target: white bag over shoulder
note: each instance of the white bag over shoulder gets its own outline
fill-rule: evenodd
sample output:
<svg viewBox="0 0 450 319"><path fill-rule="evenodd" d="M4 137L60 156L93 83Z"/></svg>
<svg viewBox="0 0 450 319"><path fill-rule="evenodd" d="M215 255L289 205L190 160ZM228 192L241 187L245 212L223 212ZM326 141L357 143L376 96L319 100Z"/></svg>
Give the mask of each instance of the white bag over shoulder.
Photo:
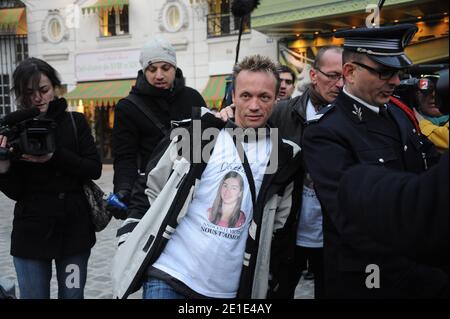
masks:
<svg viewBox="0 0 450 319"><path fill-rule="evenodd" d="M154 241L177 193L177 187L181 180L188 171L190 167L190 163L183 158L180 160L175 160L173 167L173 172L156 199L146 213L133 230L128 236L125 242L119 246L113 259L112 268L113 297L121 299L138 290L142 283L142 276L146 269L145 259L151 257L147 255ZM192 189L190 196L192 196Z"/></svg>

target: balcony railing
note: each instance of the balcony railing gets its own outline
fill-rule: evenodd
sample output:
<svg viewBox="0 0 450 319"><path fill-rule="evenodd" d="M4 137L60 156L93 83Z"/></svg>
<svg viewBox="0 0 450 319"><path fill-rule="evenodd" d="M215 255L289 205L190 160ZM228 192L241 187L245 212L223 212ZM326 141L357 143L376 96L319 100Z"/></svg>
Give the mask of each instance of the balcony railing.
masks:
<svg viewBox="0 0 450 319"><path fill-rule="evenodd" d="M239 33L240 22L240 18L237 18L230 14L207 14L207 34L208 38L236 35ZM244 24L243 33L250 33L250 14L244 18Z"/></svg>
<svg viewBox="0 0 450 319"><path fill-rule="evenodd" d="M11 0L0 0L0 9L9 8L14 8L25 7L25 6L21 1Z"/></svg>

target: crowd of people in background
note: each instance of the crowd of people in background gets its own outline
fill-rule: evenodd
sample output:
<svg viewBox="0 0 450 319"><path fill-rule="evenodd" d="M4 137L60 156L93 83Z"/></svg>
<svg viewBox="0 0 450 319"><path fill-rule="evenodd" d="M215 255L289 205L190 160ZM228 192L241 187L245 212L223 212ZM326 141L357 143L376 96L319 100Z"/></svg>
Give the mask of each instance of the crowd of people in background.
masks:
<svg viewBox="0 0 450 319"><path fill-rule="evenodd" d="M309 74L311 84L302 92L295 92L298 71L259 55L246 56L234 66L230 105L224 105L220 112L210 112L203 98L196 90L185 85L183 73L177 64L175 49L165 38L155 37L143 46L139 60L141 67L131 92L116 105L112 137L114 160L114 192L128 209L108 205L107 209L124 224L117 230L118 248L112 263L113 292L116 298L125 298L143 286L143 299L223 298L263 298L292 299L301 276L314 280L314 298L448 298L448 171L449 119L441 107L449 103L436 93L437 75L426 76L414 93L414 105L408 106L393 97L401 79L401 71L413 65L404 50L417 29L413 24L369 29L361 28L335 33L344 40L343 46L322 47L317 53ZM49 299L52 261L56 264L59 299L83 299L87 273L87 264L96 238L82 184L101 177L101 161L88 125L82 114L68 111L65 99L57 96L61 82L55 69L42 59L28 58L19 64L14 73L13 93L21 109L39 108L38 118L55 122L55 149L50 153L38 155L22 154L18 157L0 158L0 190L15 202L11 248L21 299ZM80 285L68 286L66 266L70 264L80 267ZM199 142L192 133L197 127L203 132L218 132ZM9 150L8 138L0 134L0 148ZM187 131L189 137L174 133L173 127ZM368 274L369 265L377 266L378 273Z"/></svg>

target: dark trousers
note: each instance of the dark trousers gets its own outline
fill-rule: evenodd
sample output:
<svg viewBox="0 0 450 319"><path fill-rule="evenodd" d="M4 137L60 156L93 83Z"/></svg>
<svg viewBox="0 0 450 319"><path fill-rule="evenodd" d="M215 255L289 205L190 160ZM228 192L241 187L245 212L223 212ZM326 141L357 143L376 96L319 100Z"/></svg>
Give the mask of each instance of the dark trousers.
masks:
<svg viewBox="0 0 450 319"><path fill-rule="evenodd" d="M312 248L296 246L294 257L289 264L285 265L285 271L278 276L278 286L269 294L269 298L280 299L293 299L295 294L295 290L301 277L303 271L307 269L307 260L309 263L309 270L314 273L314 293L315 299L319 299L323 298L323 275L324 271L323 256L323 248Z"/></svg>

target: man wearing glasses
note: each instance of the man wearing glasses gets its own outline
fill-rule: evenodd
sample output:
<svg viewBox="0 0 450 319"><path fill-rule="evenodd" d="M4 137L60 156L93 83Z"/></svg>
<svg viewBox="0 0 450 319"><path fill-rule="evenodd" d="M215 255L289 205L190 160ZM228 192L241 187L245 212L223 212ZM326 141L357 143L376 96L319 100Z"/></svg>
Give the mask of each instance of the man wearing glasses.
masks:
<svg viewBox="0 0 450 319"><path fill-rule="evenodd" d="M330 46L329 47L325 47L319 50L316 56L313 66L310 71L311 84L310 89L310 98L315 110L319 111L322 107L327 105L334 101L340 92L343 86L342 65L342 47Z"/></svg>
<svg viewBox="0 0 450 319"><path fill-rule="evenodd" d="M412 24L368 29L364 28L338 32L335 37L344 37L343 68L345 86L331 106L322 109L314 120L310 121L303 135L303 150L306 166L312 178L323 211L325 283L325 298L380 298L433 297L437 295L446 276L436 268L425 266L427 259L420 255L414 260L404 257L391 246L379 243L362 230L351 216L357 212L341 211L337 197L341 177L347 169L359 163L383 166L393 170L420 173L438 161L438 156L435 148L421 133L411 111L392 104L391 97L395 88L400 83L399 72L413 64L404 53L404 49L418 29Z"/></svg>

